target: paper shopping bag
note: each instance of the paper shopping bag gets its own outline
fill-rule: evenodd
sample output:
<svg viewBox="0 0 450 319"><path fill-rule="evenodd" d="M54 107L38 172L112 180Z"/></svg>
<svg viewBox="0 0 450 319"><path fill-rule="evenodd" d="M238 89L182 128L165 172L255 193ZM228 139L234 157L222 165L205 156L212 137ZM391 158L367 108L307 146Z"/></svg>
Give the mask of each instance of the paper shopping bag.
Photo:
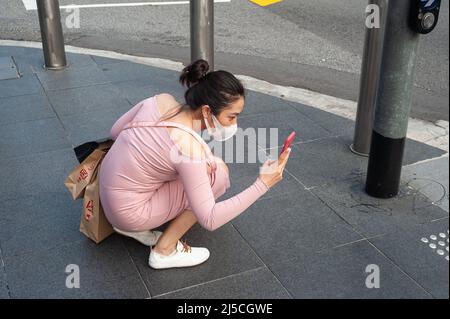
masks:
<svg viewBox="0 0 450 319"><path fill-rule="evenodd" d="M113 142L112 139L104 142L100 143L95 142L97 146L77 167L69 174L64 183L67 188L71 194L73 199L75 200L83 197L86 186L89 184L93 176L93 174L96 169L98 164L105 154L105 153L111 146Z"/></svg>
<svg viewBox="0 0 450 319"><path fill-rule="evenodd" d="M114 231L111 225L108 221L103 211L100 200L99 191L99 170L101 166L101 159L94 172L90 183L86 186L84 195L82 215L80 225L80 231L92 240L98 244L112 234Z"/></svg>

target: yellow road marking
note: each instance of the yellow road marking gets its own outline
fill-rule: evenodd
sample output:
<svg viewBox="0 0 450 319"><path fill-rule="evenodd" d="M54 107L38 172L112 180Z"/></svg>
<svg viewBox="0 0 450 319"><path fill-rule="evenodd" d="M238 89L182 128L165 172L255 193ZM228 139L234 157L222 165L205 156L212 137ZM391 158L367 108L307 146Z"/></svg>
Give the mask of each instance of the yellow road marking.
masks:
<svg viewBox="0 0 450 319"><path fill-rule="evenodd" d="M281 0L249 0L252 2L259 5L265 7L263 6L267 6L283 1Z"/></svg>

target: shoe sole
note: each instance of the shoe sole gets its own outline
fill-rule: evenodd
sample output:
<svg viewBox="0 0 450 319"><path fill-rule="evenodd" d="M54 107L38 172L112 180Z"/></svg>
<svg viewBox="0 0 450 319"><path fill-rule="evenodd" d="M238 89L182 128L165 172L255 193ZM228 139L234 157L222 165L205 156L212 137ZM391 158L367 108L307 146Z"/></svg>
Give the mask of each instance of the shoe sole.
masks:
<svg viewBox="0 0 450 319"><path fill-rule="evenodd" d="M156 270L172 269L175 268L188 268L198 266L204 263L209 260L210 256L208 258L200 263L194 265L184 266L180 266L162 267L155 267L149 264L148 262L149 267Z"/></svg>

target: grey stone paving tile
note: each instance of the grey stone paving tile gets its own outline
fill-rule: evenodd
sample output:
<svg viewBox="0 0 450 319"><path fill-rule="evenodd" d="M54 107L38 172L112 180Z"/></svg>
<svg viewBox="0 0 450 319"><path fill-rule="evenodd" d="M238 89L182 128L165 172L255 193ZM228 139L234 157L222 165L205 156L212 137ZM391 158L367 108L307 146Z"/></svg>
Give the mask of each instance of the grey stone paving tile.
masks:
<svg viewBox="0 0 450 319"><path fill-rule="evenodd" d="M94 65L95 66L87 66L76 68L69 68L58 71L45 71L47 70L38 71L36 74L46 91L55 90L60 90L73 88L90 86L100 84L108 83L110 81L100 68Z"/></svg>
<svg viewBox="0 0 450 319"><path fill-rule="evenodd" d="M297 191L302 191L304 188L295 178L290 175L285 173L283 176L283 180L273 187L261 197L257 200L260 200L271 197L289 194L296 196ZM224 200L229 198L243 191L254 183L258 175L256 173L253 175L235 176L230 178L230 182L231 186L227 191L219 200Z"/></svg>
<svg viewBox="0 0 450 319"><path fill-rule="evenodd" d="M11 56L3 56L5 57L0 56L0 80L15 79L19 78L20 76L17 70L16 64Z"/></svg>
<svg viewBox="0 0 450 319"><path fill-rule="evenodd" d="M0 87L0 98L16 96L35 94L42 93L43 89L38 79L37 79L36 75L32 74L27 74L18 79L2 80Z"/></svg>
<svg viewBox="0 0 450 319"><path fill-rule="evenodd" d="M72 170L78 163L72 148L66 148L42 153L38 153L14 158L0 159L0 180L8 182L0 184L0 200L4 201L8 199L19 198L25 195L37 195L41 193L54 192L67 192L67 187L63 184L66 178Z"/></svg>
<svg viewBox="0 0 450 319"><path fill-rule="evenodd" d="M420 163L403 168L402 175L402 180L408 185L419 191L433 202L444 210L449 212L449 169L448 171L449 163L449 156L433 160Z"/></svg>
<svg viewBox="0 0 450 319"><path fill-rule="evenodd" d="M128 104L122 104L124 105L110 110L100 109L84 113L81 113L72 115L62 116L61 120L66 130L69 140L73 146L76 146L89 141L102 139L110 137L110 132L113 125L119 118L132 107Z"/></svg>
<svg viewBox="0 0 450 319"><path fill-rule="evenodd" d="M66 246L35 252L20 256L14 256L4 259L12 298L80 298L84 299L107 298L148 298L149 294L120 238L113 236L98 245L87 239L74 243L68 242ZM77 275L72 268L66 268L70 265L77 265L79 270L80 288L67 288L66 283L74 283L72 275Z"/></svg>
<svg viewBox="0 0 450 319"><path fill-rule="evenodd" d="M94 111L102 110L106 112L116 109L122 109L130 105L125 99L121 97L119 90L113 84L103 84L87 87L77 88L58 91L52 91L48 92L48 98L58 115L63 116L82 114L88 113Z"/></svg>
<svg viewBox="0 0 450 319"><path fill-rule="evenodd" d="M110 58L94 55L89 56L94 60L97 65L109 64L116 63L120 63L124 62L123 60Z"/></svg>
<svg viewBox="0 0 450 319"><path fill-rule="evenodd" d="M347 135L353 137L355 127L355 123L354 121L334 114L330 112L323 111L319 109L309 106L289 101L286 102L297 110L302 114L330 132L334 135Z"/></svg>
<svg viewBox="0 0 450 319"><path fill-rule="evenodd" d="M448 213L431 203L426 197L414 190L402 185L399 196L391 199L380 199L369 196L365 191L365 179L357 179L341 181L332 183L311 190L332 209L356 229L367 237L372 237L388 233L395 232L407 225L411 226L426 223L436 219L448 217Z"/></svg>
<svg viewBox="0 0 450 319"><path fill-rule="evenodd" d="M0 45L0 56L6 56L25 55L29 55L38 54L42 53L42 49L25 47L13 46L2 45L1 47Z"/></svg>
<svg viewBox="0 0 450 319"><path fill-rule="evenodd" d="M287 103L302 114L330 132L334 135L339 135L346 145L349 146L353 143L354 139L355 121L349 119L305 105L288 101ZM407 165L431 158L438 157L444 154L446 152L430 146L407 138L403 165Z"/></svg>
<svg viewBox="0 0 450 319"><path fill-rule="evenodd" d="M151 295L154 296L225 277L263 266L259 259L230 224L225 225L213 232L208 231L203 229L197 224L182 238L187 240L188 244L194 247L205 247L209 249L211 253L210 258L204 263L194 267L173 269L155 270L149 267L148 263L149 251L148 247L142 245L132 240L126 240L126 244L140 272L151 292Z"/></svg>
<svg viewBox="0 0 450 319"><path fill-rule="evenodd" d="M321 298L338 299L417 299L427 299L432 297L381 254L371 245L366 240L330 250L319 252L303 252L294 259L273 263L268 266L281 282L295 298L304 299ZM379 268L380 288L367 289L366 282L369 275L373 274L373 270L366 268L370 265L375 265Z"/></svg>
<svg viewBox="0 0 450 319"><path fill-rule="evenodd" d="M312 142L293 145L292 150L286 169L307 187L311 188L323 185L331 181L347 179L360 176L366 173L368 160L366 158L357 156L351 152L346 144L339 137L333 137Z"/></svg>
<svg viewBox="0 0 450 319"><path fill-rule="evenodd" d="M265 263L293 258L301 252L306 250L317 251L341 245L362 239L357 233L322 202L309 191L299 188L295 195L287 194L259 200L252 205L242 214L232 221L239 232L252 247Z"/></svg>
<svg viewBox="0 0 450 319"><path fill-rule="evenodd" d="M0 127L0 135L3 137L0 143L1 157L4 158L15 157L25 155L30 155L34 153L43 152L70 147L68 140L66 139L65 132L60 122L57 118L49 118L30 121L13 123L13 124L4 125Z"/></svg>
<svg viewBox="0 0 450 319"><path fill-rule="evenodd" d="M288 111L292 111L292 107L284 100L280 98L268 95L258 92L247 89L246 91L245 104L244 109L240 116L239 115L238 122L241 117L253 116L260 114L269 117L271 116L270 112Z"/></svg>
<svg viewBox="0 0 450 319"><path fill-rule="evenodd" d="M18 122L43 119L46 118L55 118L56 115L48 101L47 97L43 93L26 95L4 98L0 98L0 110L1 114L0 121L0 125L6 125Z"/></svg>
<svg viewBox="0 0 450 319"><path fill-rule="evenodd" d="M20 53L13 56L16 63L21 74L30 74L34 73L43 72L45 63L42 51L37 54L34 52L28 54L24 53ZM95 66L96 64L92 58L87 55L83 55L66 52L66 57L68 65L67 67L69 70L72 69L83 67ZM51 72L59 72L57 71L48 71Z"/></svg>
<svg viewBox="0 0 450 319"><path fill-rule="evenodd" d="M119 63L102 64L99 66L100 68L108 78L112 82L120 82L133 80L142 81L151 81L149 83L163 83L171 79L175 83L177 83L179 74L173 71L135 63L127 61L124 61Z"/></svg>
<svg viewBox="0 0 450 319"><path fill-rule="evenodd" d="M39 193L35 195L28 195L24 194L20 197L4 200L0 210L0 242L2 246L3 254L5 257L24 255L66 245L68 243L83 240L84 236L79 231L80 218L83 205L83 199L73 201L70 194L67 190L66 192L53 192Z"/></svg>
<svg viewBox="0 0 450 319"><path fill-rule="evenodd" d="M10 299L9 290L7 283L7 279L6 274L4 268L3 260L0 253L0 300L3 299Z"/></svg>
<svg viewBox="0 0 450 319"><path fill-rule="evenodd" d="M253 184L259 175L260 169L267 158L271 158L272 159L279 155L277 151L274 157L269 155L264 151L254 147L254 150L250 152L248 147L242 157L238 162L236 155L237 151L236 145L230 149L234 151L234 157L227 156L227 146L224 147L219 157L226 161L230 174L230 187L220 200L227 199L239 193ZM297 191L297 188L304 188L293 176L288 173L284 173L282 181L273 187L264 195L260 199L289 193L293 193ZM258 153L253 157L248 155L254 152ZM218 156L217 151L214 155Z"/></svg>
<svg viewBox="0 0 450 319"><path fill-rule="evenodd" d="M368 158L358 156L352 153L349 148L350 142L340 137L333 137L310 142L297 144L293 145L289 161L285 168L306 186L311 188L323 185L329 182L363 176L366 174L368 166ZM442 155L442 151L435 148L430 148L426 145L410 141L409 145L417 145L416 151L422 154L421 157L416 156L412 157L405 153L405 158L404 165L418 161Z"/></svg>
<svg viewBox="0 0 450 319"><path fill-rule="evenodd" d="M449 236L449 221L446 217L445 219L421 225L413 226L405 225L401 231L391 233L381 237L370 239L370 241L390 259L436 298L445 299L449 299L449 261L445 259L449 256L448 248L449 246L448 240ZM430 248L429 244L436 244L436 248ZM429 243L423 243L422 238L426 238ZM436 240L431 239L433 235L436 236Z"/></svg>
<svg viewBox="0 0 450 319"><path fill-rule="evenodd" d="M292 299L284 288L267 268L260 268L258 269L249 271L244 273L185 289L171 293L154 297L157 299Z"/></svg>
<svg viewBox="0 0 450 319"><path fill-rule="evenodd" d="M408 165L422 161L428 159L439 157L445 154L445 151L439 149L428 145L423 143L418 142L411 139L407 139L405 145L404 155L403 160L403 165ZM347 136L346 135L339 137L345 145L350 146L353 142L353 136Z"/></svg>
<svg viewBox="0 0 450 319"><path fill-rule="evenodd" d="M176 100L180 103L185 103L184 98L184 90L181 85L177 84L176 79L166 80L164 82L156 81L152 78L149 79L148 78L134 80L121 82L112 83L117 87L120 92L121 96L129 101L133 105L134 105L145 99L161 93L168 93L174 96Z"/></svg>
<svg viewBox="0 0 450 319"><path fill-rule="evenodd" d="M239 127L245 131L248 129L253 130L257 132L258 140L258 145L265 149L279 147L283 145L284 141L292 131L296 131L297 135L295 143L310 141L330 137L332 134L298 112L292 109L288 110L268 113L270 114L263 114L245 117L241 118L238 122ZM266 130L257 130L260 128L264 128Z"/></svg>

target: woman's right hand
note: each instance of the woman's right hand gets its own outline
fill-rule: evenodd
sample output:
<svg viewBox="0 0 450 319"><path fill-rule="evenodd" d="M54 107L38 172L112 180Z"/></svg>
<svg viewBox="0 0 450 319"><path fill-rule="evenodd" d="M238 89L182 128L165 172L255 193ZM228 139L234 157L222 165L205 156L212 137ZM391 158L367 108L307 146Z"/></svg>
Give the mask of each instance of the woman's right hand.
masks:
<svg viewBox="0 0 450 319"><path fill-rule="evenodd" d="M283 172L288 160L292 148L289 148L279 156L278 161L274 160L267 160L260 169L260 173L259 178L270 188L275 185L283 179Z"/></svg>

